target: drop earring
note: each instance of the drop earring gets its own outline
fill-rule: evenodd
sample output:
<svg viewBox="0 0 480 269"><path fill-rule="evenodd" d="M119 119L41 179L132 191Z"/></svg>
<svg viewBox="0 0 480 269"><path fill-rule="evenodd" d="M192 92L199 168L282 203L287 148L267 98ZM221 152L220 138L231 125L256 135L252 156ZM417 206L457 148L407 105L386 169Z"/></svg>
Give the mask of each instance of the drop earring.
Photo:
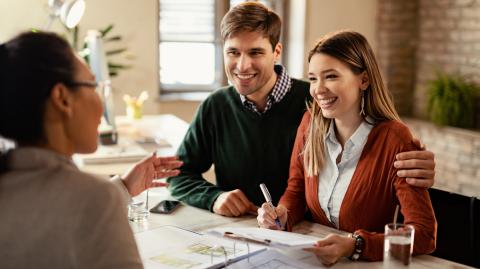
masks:
<svg viewBox="0 0 480 269"><path fill-rule="evenodd" d="M361 109L360 114L361 116L365 116L364 105L364 90L361 90Z"/></svg>

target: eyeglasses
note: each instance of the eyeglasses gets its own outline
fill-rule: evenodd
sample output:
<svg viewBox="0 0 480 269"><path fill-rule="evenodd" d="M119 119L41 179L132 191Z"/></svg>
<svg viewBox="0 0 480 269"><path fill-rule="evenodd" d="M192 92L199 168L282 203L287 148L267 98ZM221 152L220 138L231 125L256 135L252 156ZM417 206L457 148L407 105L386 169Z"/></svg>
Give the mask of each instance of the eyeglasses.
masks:
<svg viewBox="0 0 480 269"><path fill-rule="evenodd" d="M100 84L94 81L71 81L73 82L68 82L64 84L70 87L83 87L96 88L100 86Z"/></svg>

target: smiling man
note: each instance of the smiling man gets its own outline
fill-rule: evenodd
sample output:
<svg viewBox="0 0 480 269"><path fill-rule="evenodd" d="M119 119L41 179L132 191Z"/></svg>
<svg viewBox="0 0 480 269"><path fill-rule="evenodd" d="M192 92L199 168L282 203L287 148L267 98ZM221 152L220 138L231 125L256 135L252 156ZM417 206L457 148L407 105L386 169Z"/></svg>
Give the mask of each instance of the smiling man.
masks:
<svg viewBox="0 0 480 269"><path fill-rule="evenodd" d="M309 83L289 77L284 67L276 64L281 55L282 46L279 40L281 29L281 21L278 15L261 4L254 2L246 2L233 7L224 17L221 24L221 32L224 43L224 55L225 71L231 84L214 92L201 104L178 152L179 158L184 162L179 175L168 179L173 196L191 205L210 210L220 215L237 216L250 212L256 212L256 206L265 202L259 186L263 182L270 190L273 203L277 203L287 186L290 158L298 126L306 109L306 102L309 97ZM398 163L410 170L402 170L403 176L424 179L412 183L420 186L433 186L434 161L432 153L427 151L408 152L410 160ZM215 167L216 185L206 181L202 176L214 163Z"/></svg>

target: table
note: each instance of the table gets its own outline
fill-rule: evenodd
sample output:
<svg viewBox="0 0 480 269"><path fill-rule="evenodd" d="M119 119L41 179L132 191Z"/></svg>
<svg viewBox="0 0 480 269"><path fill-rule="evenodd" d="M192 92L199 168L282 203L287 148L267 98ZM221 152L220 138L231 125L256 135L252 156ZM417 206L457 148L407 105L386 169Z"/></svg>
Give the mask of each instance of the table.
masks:
<svg viewBox="0 0 480 269"><path fill-rule="evenodd" d="M181 227L196 232L202 233L209 229L219 227L257 227L257 222L256 217L251 215L235 218L220 216L212 213L208 211L182 204L182 205L170 214L166 215L162 214L151 214L147 222L141 223L136 223L130 222L132 229L135 233L154 229L166 225L171 225ZM441 268L450 268L454 269L465 268L473 268L467 266L428 255L414 256L410 268L414 269ZM320 238L324 237L331 233L342 234L347 233L326 226L306 221L303 221L294 227L294 232L316 236ZM331 268L349 268L368 269L383 268L382 262L367 262L361 261L353 262L348 259L343 259ZM153 207L158 202L165 199L172 199L168 190L163 188L156 188L149 190L150 203L149 207ZM314 258L309 261L320 264Z"/></svg>
<svg viewBox="0 0 480 269"><path fill-rule="evenodd" d="M163 156L174 155L184 136L188 128L188 123L171 114L163 114L159 115L144 115L141 119L133 120L125 116L119 116L115 117L118 135L120 140L125 139L133 141L139 141L144 140L148 143L141 143L142 147L149 152L157 151L158 156ZM81 170L87 172L103 176L108 176L116 174L122 174L130 168L133 162L120 162L122 163L102 164L91 164L85 165L81 163L76 163ZM160 138L165 144L160 146L152 141L146 141L145 138L152 139L153 137Z"/></svg>
<svg viewBox="0 0 480 269"><path fill-rule="evenodd" d="M182 205L169 215L155 214L151 214L147 222L141 223L130 223L132 229L134 233L150 230L166 225L172 225L177 226L200 233L212 228L225 226L232 227L257 227L256 216L245 216L237 218L232 218L220 216L204 210L185 205ZM136 140L140 139L161 133L163 137L170 145L167 147L159 147L155 144L141 144L144 148L150 151L158 150L158 153L162 155L173 155L181 142L188 128L188 124L175 116L167 114L168 115L146 115L140 120L131 120L123 116L116 118L117 126L120 137L125 136L131 139ZM413 257L413 262L410 268L416 269L431 268L471 268L464 265L427 255ZM316 236L321 238L331 233L344 234L346 233L319 224L303 221L294 227L294 232ZM114 164L107 164L85 165L80 167L83 171L103 175L120 174L127 170L133 163L116 163ZM382 262L353 262L347 259L343 259L332 268L382 268ZM163 188L157 188L149 190L150 209L160 201L166 199L173 199L167 189Z"/></svg>

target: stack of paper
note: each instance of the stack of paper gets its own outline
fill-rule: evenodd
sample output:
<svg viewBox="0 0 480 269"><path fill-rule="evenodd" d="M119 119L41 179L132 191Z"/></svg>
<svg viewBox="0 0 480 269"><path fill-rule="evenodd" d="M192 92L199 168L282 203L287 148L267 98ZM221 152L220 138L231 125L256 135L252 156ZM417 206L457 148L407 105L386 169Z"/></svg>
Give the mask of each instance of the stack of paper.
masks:
<svg viewBox="0 0 480 269"><path fill-rule="evenodd" d="M189 269L221 268L227 263L229 264L255 254L266 249L265 247L243 244L242 242L238 242L196 233L172 226L165 226L152 230L134 234L145 269L176 269L180 268Z"/></svg>
<svg viewBox="0 0 480 269"><path fill-rule="evenodd" d="M224 227L217 227L219 228L214 228L208 231L208 233L219 236L223 236L226 232L242 237L249 239L261 241L269 241L272 246L300 247L312 246L314 244L319 240L319 238L311 236L296 233L281 231L259 228L248 227L244 228Z"/></svg>
<svg viewBox="0 0 480 269"><path fill-rule="evenodd" d="M149 153L139 145L135 143L126 143L120 144L115 145L110 145L106 146L102 145L99 145L96 152L91 154L74 154L74 160L83 164L96 164L107 163L130 162L135 162L140 160L147 156Z"/></svg>
<svg viewBox="0 0 480 269"><path fill-rule="evenodd" d="M228 266L229 269L266 269L270 268L281 269L312 269L327 268L319 264L312 265L295 259L291 257L285 255L275 250L271 249L270 250L264 251L248 259L244 259L233 264Z"/></svg>

